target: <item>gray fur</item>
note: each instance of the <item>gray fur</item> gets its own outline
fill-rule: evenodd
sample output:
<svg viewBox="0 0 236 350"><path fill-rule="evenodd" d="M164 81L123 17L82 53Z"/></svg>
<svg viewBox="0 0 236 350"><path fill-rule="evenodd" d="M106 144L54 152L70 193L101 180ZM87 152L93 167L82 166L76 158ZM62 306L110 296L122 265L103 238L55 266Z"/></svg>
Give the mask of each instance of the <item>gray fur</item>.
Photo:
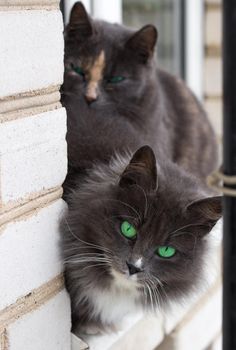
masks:
<svg viewBox="0 0 236 350"><path fill-rule="evenodd" d="M126 312L138 307L149 309L164 305L170 300L184 296L194 288L200 276L206 244L205 238L221 215L221 198L210 196L205 184L205 177L216 167L217 159L216 143L214 134L203 109L191 92L181 80L157 68L153 53L158 31L152 26L146 26L138 32L128 28L89 18L80 2L73 7L70 22L65 32L65 78L62 90L62 103L66 107L68 116L68 175L64 185L64 195L69 205L68 212L62 222L62 243L65 266L66 284L71 296L72 306L73 328L90 331L113 328ZM94 64L103 50L105 54L105 63L101 78L96 83L96 98L88 100L87 95L91 77L88 70L84 79L71 69L71 64L87 67ZM126 218L136 227L138 234L135 240L126 239L121 233L120 225ZM156 247L169 244L177 248L177 253L172 259L162 259L155 254ZM129 275L126 261L142 265L142 270L134 276ZM122 83L112 86L107 82L107 76L121 75L127 77Z"/></svg>

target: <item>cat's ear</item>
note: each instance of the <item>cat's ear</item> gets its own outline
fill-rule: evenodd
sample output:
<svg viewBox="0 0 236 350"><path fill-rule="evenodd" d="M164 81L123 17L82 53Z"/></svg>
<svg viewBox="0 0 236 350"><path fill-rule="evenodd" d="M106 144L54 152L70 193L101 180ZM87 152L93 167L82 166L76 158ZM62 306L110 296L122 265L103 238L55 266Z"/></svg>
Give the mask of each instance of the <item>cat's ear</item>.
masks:
<svg viewBox="0 0 236 350"><path fill-rule="evenodd" d="M75 3L71 11L69 23L69 29L76 32L79 35L83 38L91 36L93 32L93 28L92 25L91 20L83 4L80 1Z"/></svg>
<svg viewBox="0 0 236 350"><path fill-rule="evenodd" d="M196 201L190 204L187 208L187 213L191 219L191 222L195 221L194 222L194 226L196 223L196 227L198 227L198 232L201 236L202 235L209 233L213 227L222 216L222 197L220 196L214 196L216 197L211 197Z"/></svg>
<svg viewBox="0 0 236 350"><path fill-rule="evenodd" d="M144 190L156 190L157 186L157 176L156 161L154 153L152 149L148 146L143 146L135 152L129 164L126 168L121 176L119 184L120 187L125 188L133 185L137 185L141 186Z"/></svg>
<svg viewBox="0 0 236 350"><path fill-rule="evenodd" d="M136 56L142 63L146 63L148 60L153 54L156 43L157 42L158 34L156 27L152 25L146 25L134 34L132 36L126 43L126 47L132 50Z"/></svg>

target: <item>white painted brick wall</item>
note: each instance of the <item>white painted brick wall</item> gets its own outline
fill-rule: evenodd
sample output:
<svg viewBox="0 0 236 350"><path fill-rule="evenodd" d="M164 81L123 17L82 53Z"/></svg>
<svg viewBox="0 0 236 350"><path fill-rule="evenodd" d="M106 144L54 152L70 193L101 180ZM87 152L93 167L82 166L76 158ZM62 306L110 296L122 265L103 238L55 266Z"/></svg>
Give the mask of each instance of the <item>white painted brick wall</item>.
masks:
<svg viewBox="0 0 236 350"><path fill-rule="evenodd" d="M70 306L69 298L66 292L62 291L55 297L35 311L22 317L8 328L9 350L70 350Z"/></svg>
<svg viewBox="0 0 236 350"><path fill-rule="evenodd" d="M71 323L69 298L63 286L63 280L60 275L63 269L59 246L59 222L66 205L60 198L61 186L67 173L66 112L60 106L58 89L63 79L63 60L64 48L62 15L58 8L60 0L1 0L0 5L0 132L0 346L1 350L70 350L71 346L70 329ZM3 330L8 338L2 336Z"/></svg>
<svg viewBox="0 0 236 350"><path fill-rule="evenodd" d="M65 178L67 170L67 147L65 139L66 127L66 114L63 108L57 110L44 113L30 117L12 121L0 124L0 203L3 207L8 204L17 200L21 200L35 192L41 192L57 186L61 186Z"/></svg>
<svg viewBox="0 0 236 350"><path fill-rule="evenodd" d="M65 204L61 199L54 203L40 210L32 216L18 221L7 224L0 235L0 303L0 310L10 304L14 303L17 298L25 295L35 288L48 281L57 275L62 271L62 265L59 250L59 243L58 220L65 208Z"/></svg>
<svg viewBox="0 0 236 350"><path fill-rule="evenodd" d="M64 43L62 34L63 28L61 15L60 11L33 10L35 11L4 11L0 12L0 31L1 35L0 54L0 97L11 95L31 90L41 89L50 85L62 84L63 74L63 48Z"/></svg>

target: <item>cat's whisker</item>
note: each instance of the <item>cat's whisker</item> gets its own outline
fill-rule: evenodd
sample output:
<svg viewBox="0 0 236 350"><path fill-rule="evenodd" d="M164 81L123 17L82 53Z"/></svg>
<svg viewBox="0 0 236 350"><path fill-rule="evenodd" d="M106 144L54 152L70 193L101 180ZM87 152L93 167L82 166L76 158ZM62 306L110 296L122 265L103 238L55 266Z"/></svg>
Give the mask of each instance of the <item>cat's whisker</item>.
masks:
<svg viewBox="0 0 236 350"><path fill-rule="evenodd" d="M193 237L195 237L195 235L191 232L186 231L182 231L178 233L176 233L173 235L171 236L174 237L178 237L182 235L189 235Z"/></svg>
<svg viewBox="0 0 236 350"><path fill-rule="evenodd" d="M101 263L97 264L89 265L83 268L82 271L84 271L90 268L92 268L100 266L110 267L108 264L104 263Z"/></svg>
<svg viewBox="0 0 236 350"><path fill-rule="evenodd" d="M138 225L137 219L138 218L131 215L125 215L121 214L119 215L110 216L109 218L105 219L104 218L104 222L106 220L112 222L114 224L113 220L111 219L116 218L122 218L120 217L125 218L129 218L133 219L135 224Z"/></svg>
<svg viewBox="0 0 236 350"><path fill-rule="evenodd" d="M158 277L154 276L150 276L152 280L153 279L156 280L156 281L158 284L159 285L162 287L163 287L163 283L162 282Z"/></svg>
<svg viewBox="0 0 236 350"><path fill-rule="evenodd" d="M92 248L97 249L102 251L104 253L112 255L112 252L108 249L104 247L97 245L87 242L84 241L78 238L78 239L80 242L85 244L87 246L80 246L79 249L82 248L87 248L85 249Z"/></svg>
<svg viewBox="0 0 236 350"><path fill-rule="evenodd" d="M154 304L157 305L158 305L156 298L155 288L156 288L155 284L151 279L147 279L149 280L147 281L150 287L153 297L154 300L153 305L153 313L156 309L155 307L154 309Z"/></svg>
<svg viewBox="0 0 236 350"><path fill-rule="evenodd" d="M90 261L95 260L103 260L111 262L113 260L109 257L105 256L100 256L95 254L91 255L90 256L90 252L88 255L84 254L76 254L72 255L69 257L64 259L64 261L73 260L71 259L76 260L81 260L79 261L86 260Z"/></svg>
<svg viewBox="0 0 236 350"><path fill-rule="evenodd" d="M159 290L158 290L157 286L154 281L150 278L149 281L152 286L152 288L155 298L156 305L155 312L157 309L157 307L160 307L161 303L160 304L161 295ZM160 300L159 298L160 296Z"/></svg>
<svg viewBox="0 0 236 350"><path fill-rule="evenodd" d="M72 258L85 259L94 259L107 260L111 261L111 258L106 256L102 256L90 255L80 255L76 254L71 256Z"/></svg>
<svg viewBox="0 0 236 350"><path fill-rule="evenodd" d="M168 233L168 234L172 236L173 234L179 231L181 231L186 228L190 227L194 227L199 226L199 224L195 224L191 223L193 224L189 224L179 228L173 231Z"/></svg>
<svg viewBox="0 0 236 350"><path fill-rule="evenodd" d="M110 201L115 201L120 203L131 209L137 216L140 222L143 220L141 220L141 216L140 214L133 206L129 205L129 204L117 199L108 198L103 200Z"/></svg>
<svg viewBox="0 0 236 350"><path fill-rule="evenodd" d="M89 246L99 249L103 251L105 251L111 254L112 256L112 251L111 253L110 249L96 245L92 243L84 241L74 234L70 227L68 222L66 218L64 219L66 223L69 230L69 231L75 239Z"/></svg>
<svg viewBox="0 0 236 350"><path fill-rule="evenodd" d="M137 186L142 192L144 196L145 200L145 204L144 217L145 218L147 217L148 209L149 209L148 206L148 200L147 195L145 191L140 185L136 184L136 188Z"/></svg>
<svg viewBox="0 0 236 350"><path fill-rule="evenodd" d="M151 288L148 282L148 280L146 280L146 284L149 294L150 301L151 303L151 307L154 312L154 310L153 297Z"/></svg>
<svg viewBox="0 0 236 350"><path fill-rule="evenodd" d="M146 286L144 285L142 285L143 292L144 298L144 304L146 310L148 305L147 297Z"/></svg>
<svg viewBox="0 0 236 350"><path fill-rule="evenodd" d="M147 286L145 281L144 283L144 287L143 285L145 297L145 305L147 311L148 309L148 304L149 306L148 301L148 291Z"/></svg>
<svg viewBox="0 0 236 350"><path fill-rule="evenodd" d="M100 254L102 255L107 254L108 256L112 256L112 253L110 251L106 250L105 249L105 248L100 246L88 244L87 243L83 246L80 245L79 248L77 245L76 250L77 251L79 249L89 249L89 250L93 249L97 249L101 251L101 253L97 253L97 252L93 254ZM81 242L83 242L82 240Z"/></svg>
<svg viewBox="0 0 236 350"><path fill-rule="evenodd" d="M157 292L157 289L153 286L155 285L152 285L151 281L149 281L151 286L150 287L152 291L153 295L154 303L155 307L153 311L154 312L156 312L157 308L159 305L159 300Z"/></svg>
<svg viewBox="0 0 236 350"><path fill-rule="evenodd" d="M161 281L155 276L152 276L152 279L156 280L156 281L159 285L161 289L161 292L158 290L159 294L161 298L162 299L163 299L161 293L162 292L165 296L166 298L167 299L168 299L167 292L166 294L165 288L163 282L164 282L165 284L165 281L161 282L163 281Z"/></svg>
<svg viewBox="0 0 236 350"><path fill-rule="evenodd" d="M98 257L92 257L88 256L90 257L83 257L64 259L64 261L72 261L85 262L89 261L87 262L92 261L110 261L108 262L112 261L109 259Z"/></svg>

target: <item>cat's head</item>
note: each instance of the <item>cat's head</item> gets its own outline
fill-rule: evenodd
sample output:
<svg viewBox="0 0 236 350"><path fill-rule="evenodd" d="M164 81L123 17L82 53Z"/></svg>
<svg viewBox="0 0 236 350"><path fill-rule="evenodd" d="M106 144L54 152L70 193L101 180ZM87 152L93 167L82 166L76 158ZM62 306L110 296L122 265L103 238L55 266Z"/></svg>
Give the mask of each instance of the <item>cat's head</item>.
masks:
<svg viewBox="0 0 236 350"><path fill-rule="evenodd" d="M71 90L81 96L81 102L85 101L87 105L90 109L98 109L101 105L105 114L104 107L117 110L119 103L122 104L125 96L125 103L130 104L140 103L141 99L153 90L153 85L156 82L154 69L155 63L153 55L157 39L157 31L154 26L148 25L137 31L132 30L120 25L108 23L103 21L93 20L87 13L82 3L78 2L72 7L69 23L65 30L65 80L64 85L66 90Z"/></svg>
<svg viewBox="0 0 236 350"><path fill-rule="evenodd" d="M119 167L113 166L113 170L96 170L95 179L87 182L71 197L71 206L68 217L68 227L70 228L65 254L78 275L82 274L85 267L88 279L97 280L100 287L107 282L113 280L121 288L132 286L140 291L144 301L146 297L151 304L151 299L156 300L157 292L162 299L184 295L194 284L201 272L203 259L207 245L205 237L211 230L221 216L221 197L208 197L199 191L199 185L196 179L183 172L175 165L166 163L158 165L151 147L144 146L135 153L126 167L119 173ZM72 254L70 241L72 238L74 249ZM76 267L72 264L76 259L78 255L78 263ZM83 258L80 263L79 257Z"/></svg>

